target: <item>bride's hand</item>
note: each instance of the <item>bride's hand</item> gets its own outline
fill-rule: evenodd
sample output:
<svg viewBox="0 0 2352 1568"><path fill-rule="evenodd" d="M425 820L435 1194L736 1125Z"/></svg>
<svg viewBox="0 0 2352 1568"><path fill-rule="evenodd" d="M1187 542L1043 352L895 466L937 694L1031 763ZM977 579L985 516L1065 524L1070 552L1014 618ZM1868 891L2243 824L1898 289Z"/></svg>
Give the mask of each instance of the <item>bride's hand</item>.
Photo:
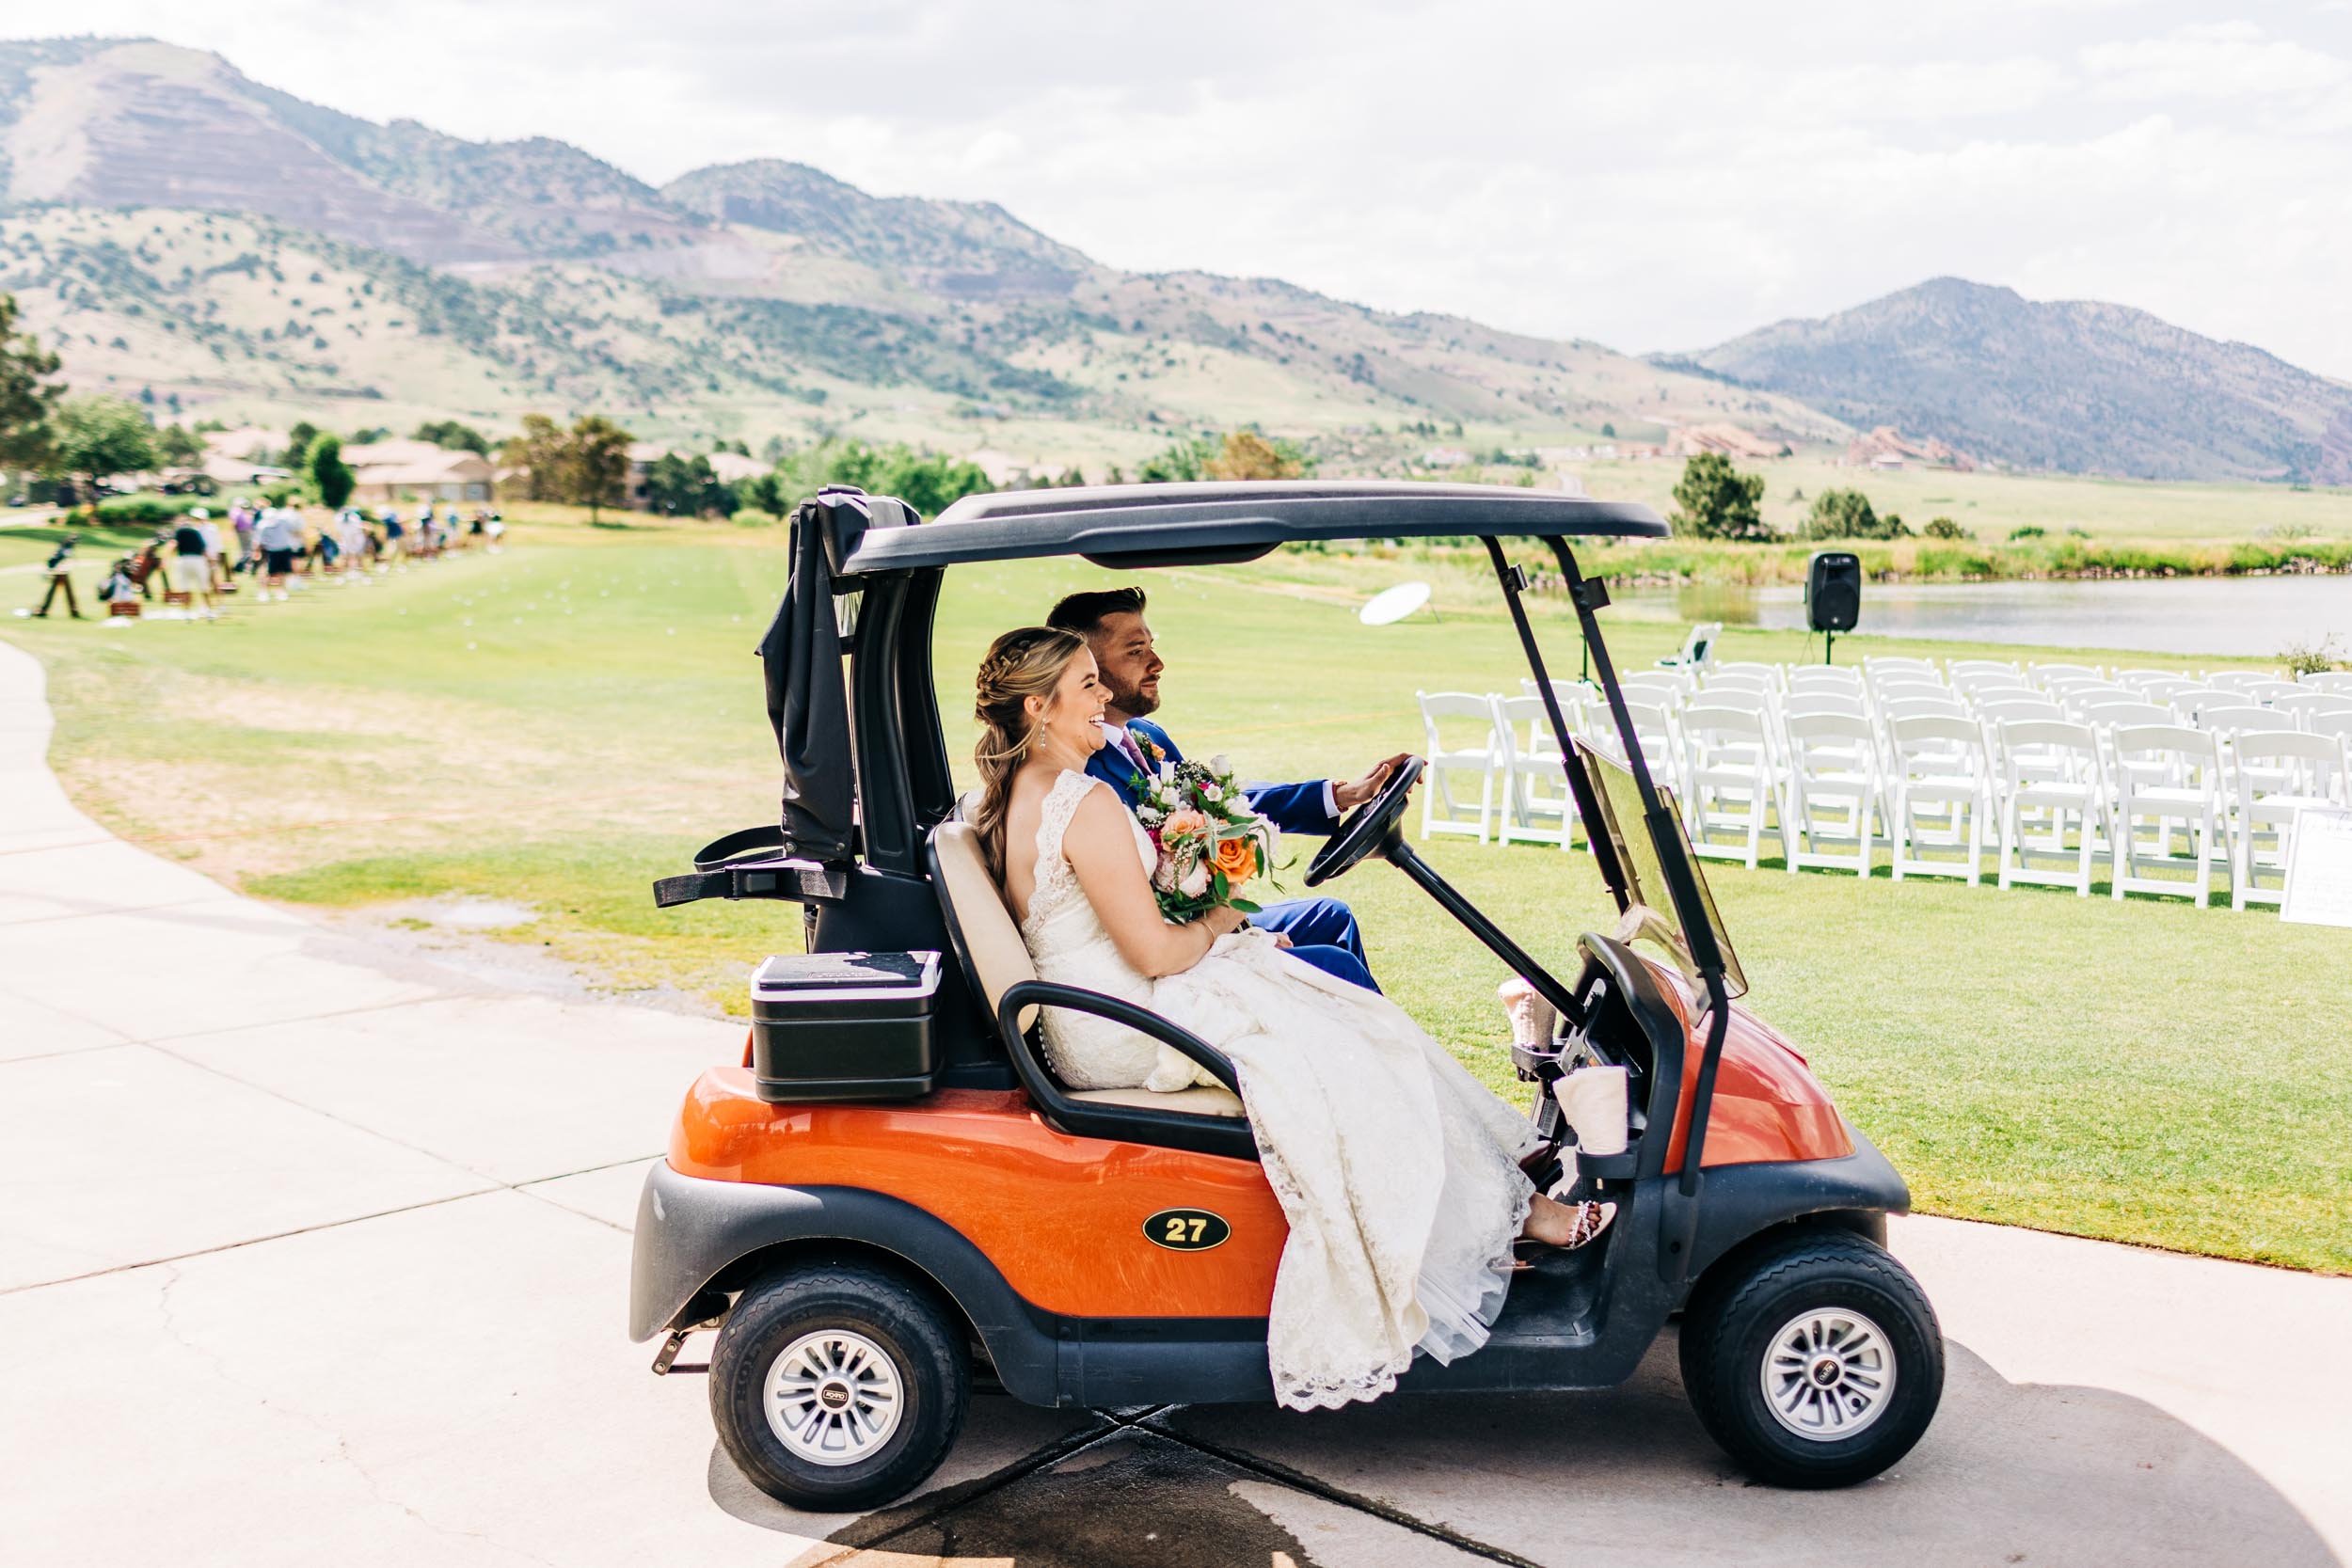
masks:
<svg viewBox="0 0 2352 1568"><path fill-rule="evenodd" d="M1206 911L1200 919L1214 937L1220 937L1240 928L1248 921L1245 913L1229 906L1221 906Z"/></svg>

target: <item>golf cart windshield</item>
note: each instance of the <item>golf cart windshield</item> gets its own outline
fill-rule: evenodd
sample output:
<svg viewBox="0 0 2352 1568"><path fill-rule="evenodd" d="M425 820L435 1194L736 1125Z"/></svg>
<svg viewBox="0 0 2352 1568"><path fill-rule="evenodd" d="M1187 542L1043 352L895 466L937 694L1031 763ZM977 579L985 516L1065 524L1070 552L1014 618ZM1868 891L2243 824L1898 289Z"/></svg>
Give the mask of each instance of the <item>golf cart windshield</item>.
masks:
<svg viewBox="0 0 2352 1568"><path fill-rule="evenodd" d="M1588 832L1606 835L1620 870L1629 914L1641 911L1657 923L1642 922L1646 934L1667 938L1681 968L1691 971L1691 947L1666 878L1659 847L1648 830L1637 783L1629 767L1578 738L1577 756L1591 785L1591 799L1598 806L1597 820L1588 823ZM1726 994L1737 998L1747 990L1743 974L1671 791L1661 784L1658 791L1669 811L1707 922L1712 931L1723 961Z"/></svg>

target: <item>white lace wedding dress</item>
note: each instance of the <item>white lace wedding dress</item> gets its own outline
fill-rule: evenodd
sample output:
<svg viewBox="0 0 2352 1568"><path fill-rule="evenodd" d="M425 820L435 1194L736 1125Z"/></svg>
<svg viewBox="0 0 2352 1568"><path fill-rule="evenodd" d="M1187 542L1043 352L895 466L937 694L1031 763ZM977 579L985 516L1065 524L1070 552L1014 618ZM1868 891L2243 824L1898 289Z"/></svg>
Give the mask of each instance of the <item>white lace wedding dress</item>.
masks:
<svg viewBox="0 0 2352 1568"><path fill-rule="evenodd" d="M1391 1001L1328 975L1279 949L1271 934L1252 929L1227 935L1192 969L1153 982L1120 956L1061 851L1066 826L1088 789L1107 787L1081 773L1064 771L1047 795L1036 841L1035 890L1020 929L1041 978L1109 993L1149 1007L1212 1043L1232 1059L1266 1177L1290 1224L1270 1309L1269 1354L1277 1399L1288 1408L1335 1407L1389 1392L1418 1349L1443 1362L1484 1345L1507 1287L1511 1252L1534 1190L1517 1163L1536 1145L1532 1123L1486 1089ZM1181 1054L1114 1022L1047 1008L1041 1036L1055 1072L1073 1087L1174 1089L1213 1081ZM1137 856L1148 874L1154 850L1138 825Z"/></svg>

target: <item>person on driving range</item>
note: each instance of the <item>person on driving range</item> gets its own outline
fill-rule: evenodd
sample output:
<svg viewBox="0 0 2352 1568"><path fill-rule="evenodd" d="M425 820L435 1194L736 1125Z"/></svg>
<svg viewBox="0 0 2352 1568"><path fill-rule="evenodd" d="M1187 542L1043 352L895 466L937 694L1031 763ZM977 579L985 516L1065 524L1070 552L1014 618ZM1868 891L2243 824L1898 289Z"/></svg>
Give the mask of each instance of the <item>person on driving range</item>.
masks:
<svg viewBox="0 0 2352 1568"><path fill-rule="evenodd" d="M1047 625L1084 637L1110 697L1103 716L1106 743L1089 759L1087 772L1109 784L1132 812L1136 803L1136 784L1143 772L1184 757L1166 730L1148 717L1160 707L1159 679L1166 667L1145 617L1146 594L1137 586L1071 594L1053 607ZM1345 903L1326 896L1269 902L1248 922L1282 937L1297 957L1328 974L1376 992L1358 922ZM1245 787L1252 807L1282 832L1328 837L1347 813L1375 797L1410 752L1378 761L1364 776L1350 782L1325 780L1293 784L1251 784Z"/></svg>

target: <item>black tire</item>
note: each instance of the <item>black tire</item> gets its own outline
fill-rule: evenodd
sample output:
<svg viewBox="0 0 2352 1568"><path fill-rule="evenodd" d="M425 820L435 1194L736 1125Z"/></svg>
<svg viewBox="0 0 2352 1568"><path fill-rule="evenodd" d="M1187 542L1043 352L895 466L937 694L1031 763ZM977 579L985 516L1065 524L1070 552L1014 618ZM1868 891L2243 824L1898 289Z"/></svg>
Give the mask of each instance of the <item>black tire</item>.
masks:
<svg viewBox="0 0 2352 1568"><path fill-rule="evenodd" d="M905 1496L938 1468L960 1433L970 1394L970 1366L963 1334L950 1308L928 1292L879 1268L831 1262L774 1274L742 1292L722 1328L711 1356L710 1393L713 1418L723 1446L744 1475L770 1497L800 1510L838 1513L878 1506ZM806 1337L830 1331L861 1339L884 1360L898 1390L897 1423L884 1440L844 1463L825 1463L796 1452L768 1418L768 1382L771 1366ZM860 1439L849 1435L851 1454Z"/></svg>
<svg viewBox="0 0 2352 1568"><path fill-rule="evenodd" d="M1704 1428L1743 1470L1766 1483L1795 1488L1828 1488L1852 1484L1881 1473L1910 1450L1928 1428L1940 1402L1945 1371L1943 1338L1933 1309L1915 1279L1883 1248L1850 1232L1821 1230L1804 1233L1744 1259L1730 1259L1705 1278L1681 1327L1680 1364L1688 1396ZM1766 1399L1762 1379L1767 1357L1784 1327L1817 1310L1858 1315L1880 1331L1894 1375L1874 1417L1850 1434L1804 1435L1782 1421ZM1798 1415L1818 1414L1834 1403L1839 1418L1883 1378L1884 1363L1870 1365L1866 1347L1853 1391L1843 1398L1824 1390Z"/></svg>

